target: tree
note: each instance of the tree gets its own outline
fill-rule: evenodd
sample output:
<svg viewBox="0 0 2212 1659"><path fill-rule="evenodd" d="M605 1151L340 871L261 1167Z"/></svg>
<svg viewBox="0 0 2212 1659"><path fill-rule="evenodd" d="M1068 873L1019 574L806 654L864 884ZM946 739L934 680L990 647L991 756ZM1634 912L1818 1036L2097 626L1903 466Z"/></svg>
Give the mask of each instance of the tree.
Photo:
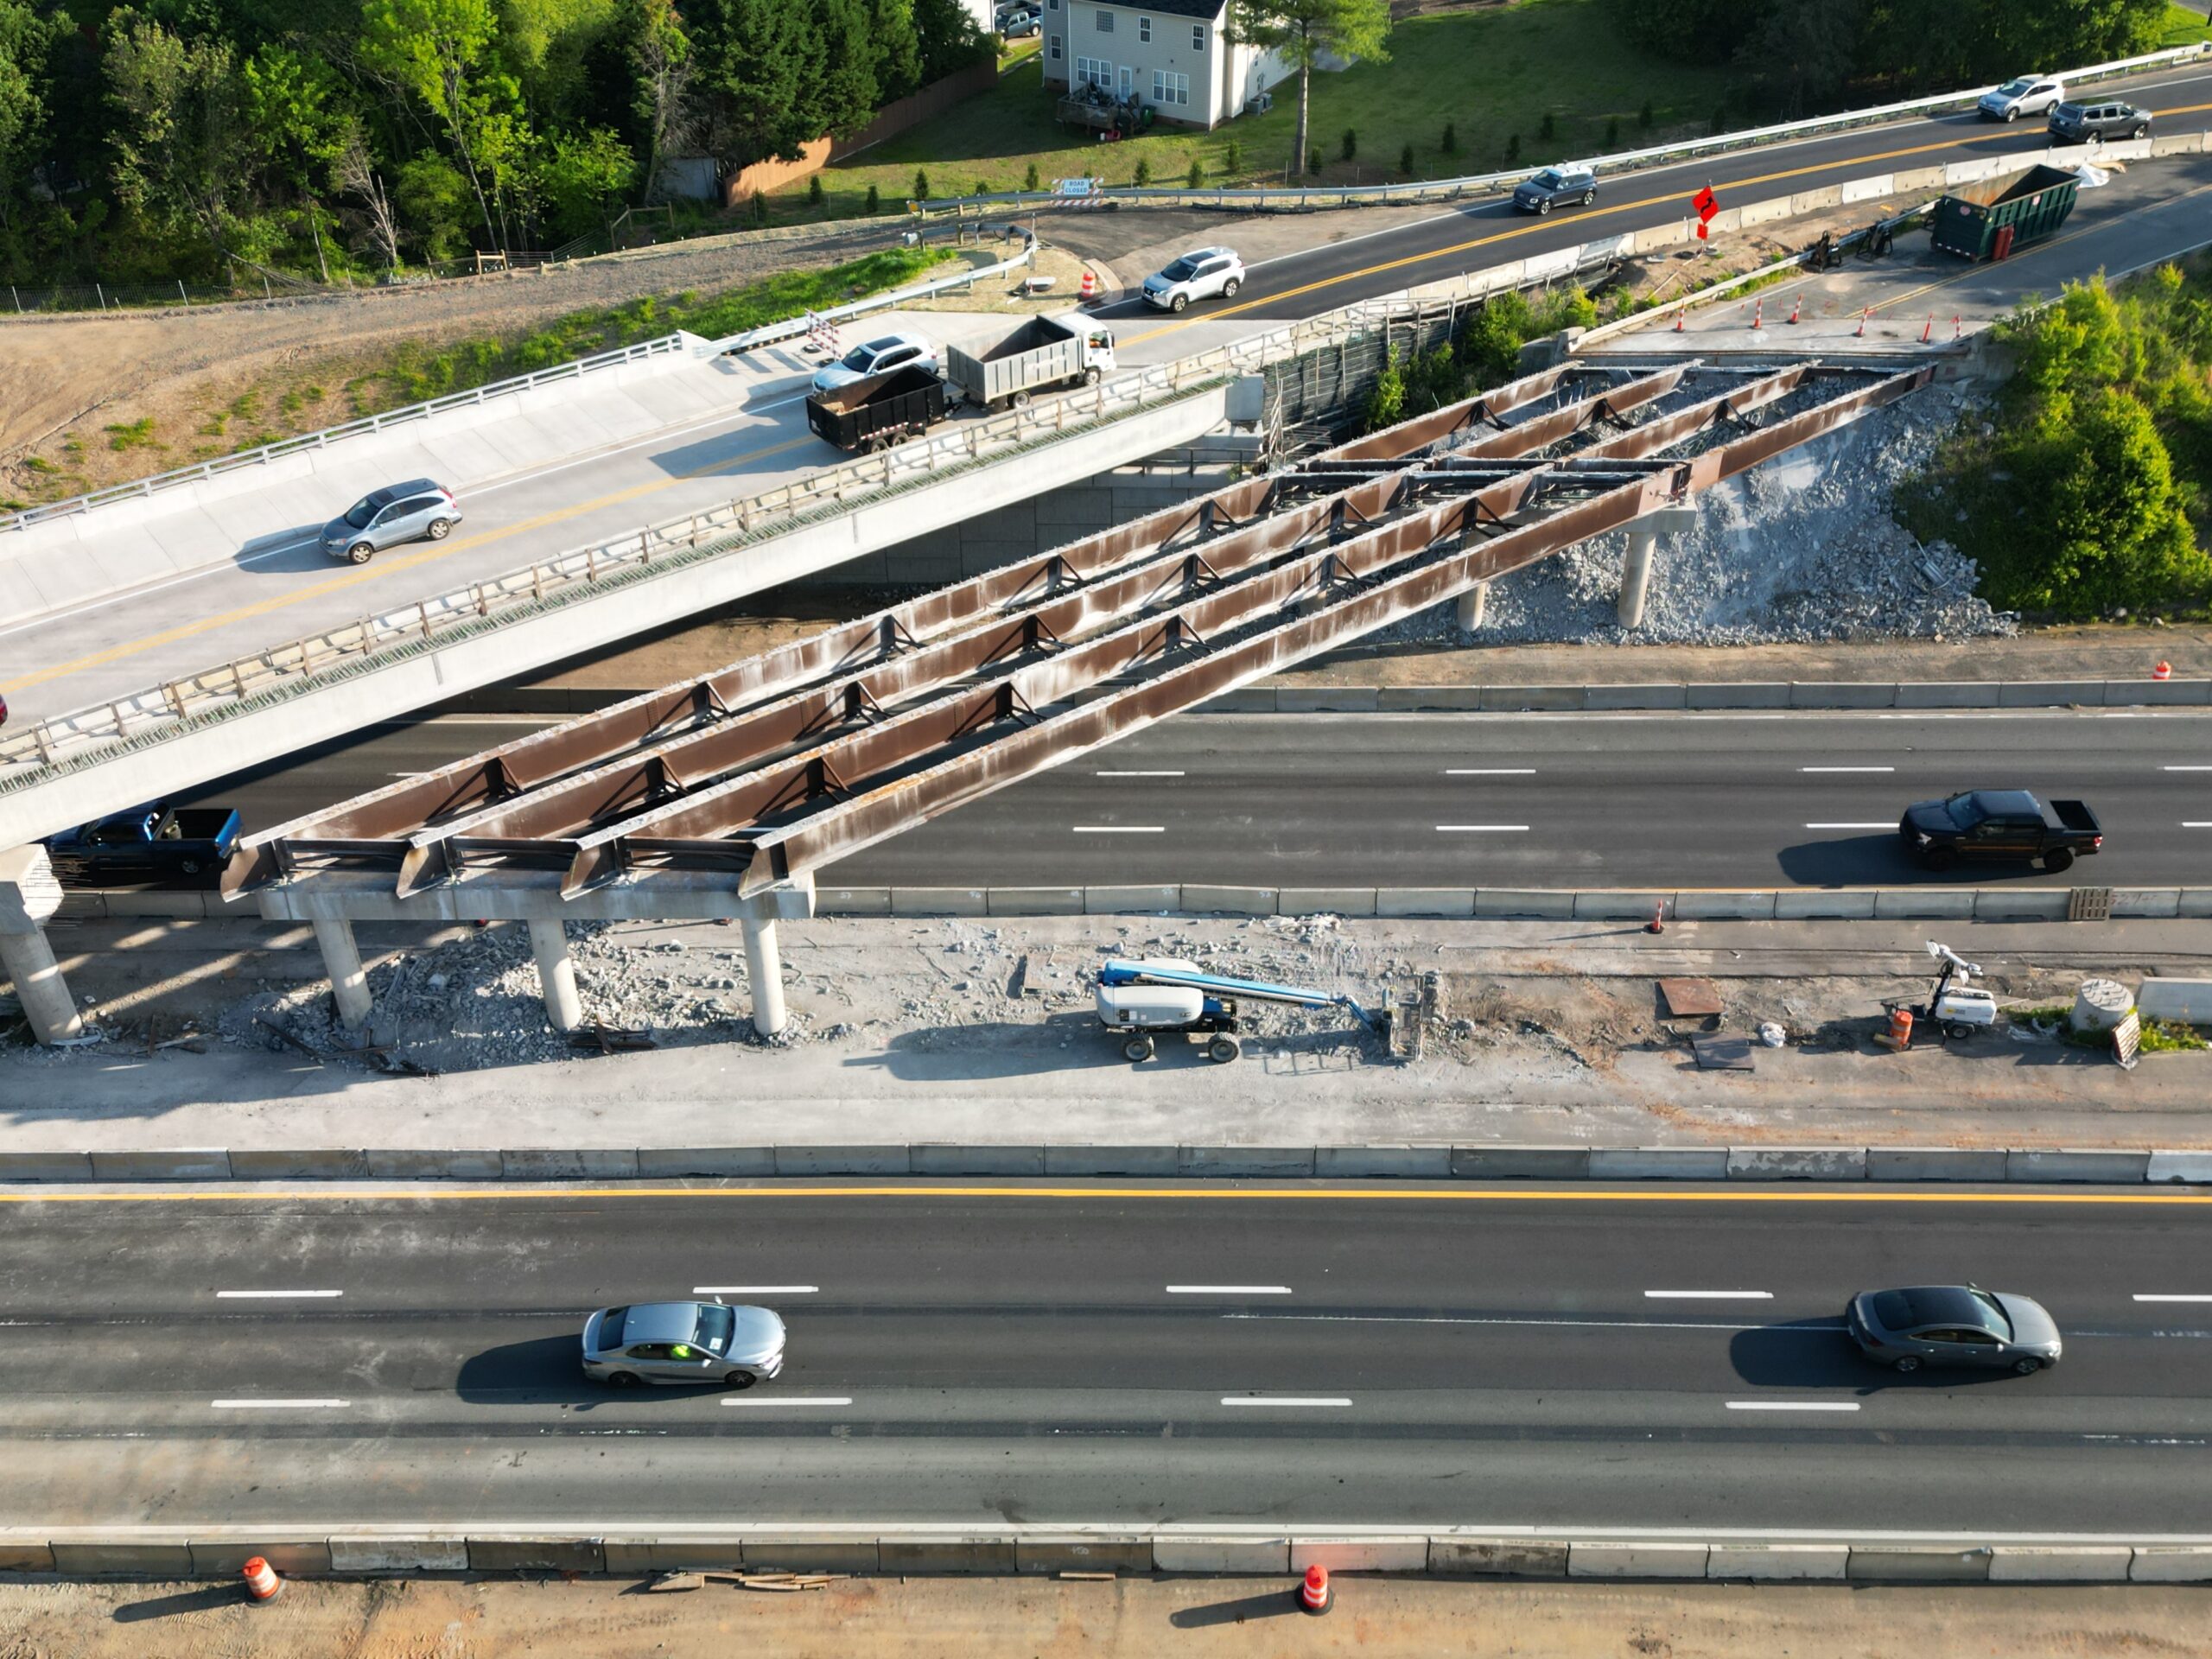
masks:
<svg viewBox="0 0 2212 1659"><path fill-rule="evenodd" d="M662 159L683 143L688 125L687 102L692 79L691 44L671 0L625 0L614 26L626 44L632 79L632 115L644 140L645 153L638 170L645 200L652 200L658 194Z"/></svg>
<svg viewBox="0 0 2212 1659"><path fill-rule="evenodd" d="M1866 10L1865 0L1776 0L1772 10L1743 48L1743 58L1762 74L1780 114L1796 118L1835 105L1859 62Z"/></svg>
<svg viewBox="0 0 2212 1659"><path fill-rule="evenodd" d="M326 70L282 45L264 45L243 66L242 77L253 132L264 161L293 188L302 203L315 247L319 274L326 283L330 279L321 232L319 187L353 130L338 86Z"/></svg>
<svg viewBox="0 0 2212 1659"><path fill-rule="evenodd" d="M230 257L238 199L250 170L254 138L244 118L241 88L232 48L226 41L187 41L162 26L120 13L105 56L104 68L118 119L114 133L116 186L122 200L157 217L187 220L194 225L219 258Z"/></svg>
<svg viewBox="0 0 2212 1659"><path fill-rule="evenodd" d="M919 88L923 79L921 51L915 24L913 0L866 0L869 15L867 31L876 54L874 71L880 99L887 102L909 95Z"/></svg>
<svg viewBox="0 0 2212 1659"><path fill-rule="evenodd" d="M602 127L575 137L563 135L551 138L539 168L537 186L552 217L555 232L564 239L586 233L604 224L613 203L627 193L637 167L635 157L615 133Z"/></svg>
<svg viewBox="0 0 2212 1659"><path fill-rule="evenodd" d="M1232 42L1252 45L1277 54L1298 75L1300 86L1294 154L1308 160L1311 81L1313 70L1326 59L1360 59L1376 62L1388 60L1384 44L1390 27L1388 0L1230 0L1227 35Z"/></svg>
<svg viewBox="0 0 2212 1659"><path fill-rule="evenodd" d="M489 0L365 0L362 13L361 56L366 67L426 104L443 126L476 201L488 241L496 249L505 245L494 225L490 182L486 177L488 159L479 155L488 136L496 146L505 133L486 135L484 130L490 109L474 81L495 30Z"/></svg>
<svg viewBox="0 0 2212 1659"><path fill-rule="evenodd" d="M918 44L921 76L924 84L934 81L976 62L982 43L973 19L961 0L912 0L912 21Z"/></svg>
<svg viewBox="0 0 2212 1659"><path fill-rule="evenodd" d="M15 203L28 192L33 168L42 150L48 129L48 111L43 89L45 59L54 41L70 27L62 17L41 18L18 0L0 0L0 229L11 225Z"/></svg>
<svg viewBox="0 0 2212 1659"><path fill-rule="evenodd" d="M728 141L727 156L741 167L767 158L799 159L805 145L823 135L814 91L822 78L818 41L810 35L807 10L779 0L692 0L683 14L694 48L700 87L710 97L717 125Z"/></svg>
<svg viewBox="0 0 2212 1659"><path fill-rule="evenodd" d="M332 181L338 190L359 200L369 235L388 270L396 271L400 263L398 226L391 200L372 158L359 123L348 122L332 167Z"/></svg>
<svg viewBox="0 0 2212 1659"><path fill-rule="evenodd" d="M880 96L876 71L880 54L870 31L871 17L865 0L810 0L812 29L823 68L812 90L820 132L844 137L865 126L873 117Z"/></svg>

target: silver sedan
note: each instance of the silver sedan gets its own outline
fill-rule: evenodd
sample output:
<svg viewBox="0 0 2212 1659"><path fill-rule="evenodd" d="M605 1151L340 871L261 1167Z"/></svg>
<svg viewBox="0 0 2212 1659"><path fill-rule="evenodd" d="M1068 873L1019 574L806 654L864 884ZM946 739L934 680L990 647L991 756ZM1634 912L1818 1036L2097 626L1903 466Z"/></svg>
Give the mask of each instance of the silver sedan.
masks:
<svg viewBox="0 0 2212 1659"><path fill-rule="evenodd" d="M2026 1376L2057 1363L2063 1348L2058 1328L2048 1312L2029 1297L1968 1287L1919 1287L1861 1293L1847 1307L1846 1324L1852 1338L1866 1357L1903 1372L1916 1371L1925 1365L2011 1370Z"/></svg>
<svg viewBox="0 0 2212 1659"><path fill-rule="evenodd" d="M779 1315L766 1308L709 1302L683 1301L633 1305L598 1310L588 1317L582 1337L582 1360L584 1375L620 1389L647 1382L662 1385L718 1384L741 1389L778 1375L783 1367L786 1332Z"/></svg>

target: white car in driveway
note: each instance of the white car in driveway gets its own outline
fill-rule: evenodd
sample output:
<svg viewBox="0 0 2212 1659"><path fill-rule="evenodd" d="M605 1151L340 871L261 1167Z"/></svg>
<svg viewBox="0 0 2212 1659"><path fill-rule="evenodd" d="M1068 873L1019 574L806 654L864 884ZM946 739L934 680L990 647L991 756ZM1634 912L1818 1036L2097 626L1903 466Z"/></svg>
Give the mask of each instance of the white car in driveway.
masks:
<svg viewBox="0 0 2212 1659"><path fill-rule="evenodd" d="M1193 301L1214 297L1232 297L1239 289L1246 274L1243 263L1235 251L1225 247L1206 247L1186 253L1144 282L1143 298L1153 306L1180 313Z"/></svg>
<svg viewBox="0 0 2212 1659"><path fill-rule="evenodd" d="M938 351L935 344L916 334L893 333L855 346L837 361L822 367L812 378L812 391L823 393L861 379L910 366L918 366L936 374L942 372Z"/></svg>
<svg viewBox="0 0 2212 1659"><path fill-rule="evenodd" d="M2018 76L1980 98L1976 107L1981 118L2010 123L2024 115L2046 115L2066 99L2063 85L2055 78L2038 76Z"/></svg>

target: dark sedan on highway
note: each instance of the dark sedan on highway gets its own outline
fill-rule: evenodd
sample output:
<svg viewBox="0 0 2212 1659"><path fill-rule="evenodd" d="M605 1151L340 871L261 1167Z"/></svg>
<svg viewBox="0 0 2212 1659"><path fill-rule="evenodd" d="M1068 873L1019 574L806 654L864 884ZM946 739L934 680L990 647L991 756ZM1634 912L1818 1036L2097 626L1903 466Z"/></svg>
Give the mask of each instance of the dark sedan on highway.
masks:
<svg viewBox="0 0 2212 1659"><path fill-rule="evenodd" d="M1909 1374L1927 1366L2009 1370L2025 1376L2056 1364L2063 1348L2056 1325L2046 1310L2027 1296L1967 1287L1916 1287L1861 1293L1847 1306L1845 1323L1851 1337L1866 1357Z"/></svg>

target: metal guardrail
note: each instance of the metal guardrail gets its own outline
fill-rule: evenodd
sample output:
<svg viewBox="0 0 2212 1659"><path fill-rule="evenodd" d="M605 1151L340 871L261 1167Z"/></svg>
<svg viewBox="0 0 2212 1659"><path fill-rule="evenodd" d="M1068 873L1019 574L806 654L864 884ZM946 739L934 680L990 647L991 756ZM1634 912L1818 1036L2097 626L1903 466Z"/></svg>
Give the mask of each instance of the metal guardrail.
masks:
<svg viewBox="0 0 2212 1659"><path fill-rule="evenodd" d="M1541 169L1542 162L1507 171L1445 180L1365 186L1293 187L1189 190L1166 187L1110 186L1081 199L1068 199L1050 192L1007 192L947 200L941 208L955 216L969 210L1032 210L1057 206L1077 211L1101 201L1171 202L1179 206L1261 211L1280 207L1300 210L1449 199L1506 188ZM1970 107L1994 86L1982 86L1801 121L1712 136L1592 158L1582 163L1602 172L1628 171L1661 162L1770 144L1919 115ZM2212 53L2212 46L2196 44L2064 72L2056 78L2074 85L2196 60ZM937 204L924 206L917 217L931 218Z"/></svg>
<svg viewBox="0 0 2212 1659"><path fill-rule="evenodd" d="M626 534L93 706L0 735L0 793L26 785L40 768L67 763L89 746L130 741L219 708L236 706L339 666L531 613L575 592L725 550L734 537L751 541L815 510L890 490L954 467L1008 456L1027 445L1127 416L1395 321L1430 315L1504 289L1561 280L1618 257L1618 240L1579 246L1499 270L1480 271L1349 306L1189 357L1125 373L1090 388L981 420L963 421L933 436L825 469L793 483Z"/></svg>
<svg viewBox="0 0 2212 1659"><path fill-rule="evenodd" d="M845 321L957 289L966 290L976 283L1030 266L1035 257L1035 242L1025 234L1024 248L1019 255L996 264L897 290L870 296L849 303L769 325L713 341L709 348L715 353L740 352L807 334L811 322Z"/></svg>
<svg viewBox="0 0 2212 1659"><path fill-rule="evenodd" d="M679 333L355 421L65 500L0 516L0 531L16 530L122 500L141 498L304 451L325 448L334 441L387 430L449 410L479 404L557 381L575 378L611 367L690 349L690 337Z"/></svg>

